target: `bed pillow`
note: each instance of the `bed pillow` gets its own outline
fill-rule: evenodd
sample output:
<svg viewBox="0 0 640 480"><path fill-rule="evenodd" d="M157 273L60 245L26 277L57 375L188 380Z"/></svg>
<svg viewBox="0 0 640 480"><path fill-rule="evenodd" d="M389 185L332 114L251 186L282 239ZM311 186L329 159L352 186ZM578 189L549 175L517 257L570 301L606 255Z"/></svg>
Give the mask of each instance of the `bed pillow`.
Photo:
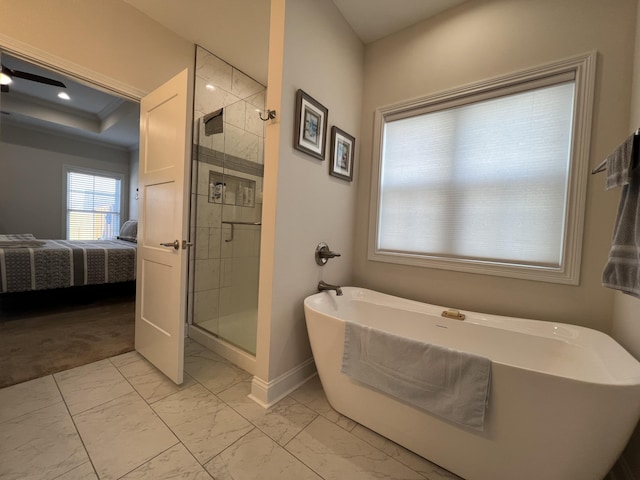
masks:
<svg viewBox="0 0 640 480"><path fill-rule="evenodd" d="M30 240L34 240L35 238L33 234L0 234L0 241L13 241Z"/></svg>
<svg viewBox="0 0 640 480"><path fill-rule="evenodd" d="M118 239L132 242L137 243L137 227L138 223L137 220L127 220L122 226L119 234Z"/></svg>

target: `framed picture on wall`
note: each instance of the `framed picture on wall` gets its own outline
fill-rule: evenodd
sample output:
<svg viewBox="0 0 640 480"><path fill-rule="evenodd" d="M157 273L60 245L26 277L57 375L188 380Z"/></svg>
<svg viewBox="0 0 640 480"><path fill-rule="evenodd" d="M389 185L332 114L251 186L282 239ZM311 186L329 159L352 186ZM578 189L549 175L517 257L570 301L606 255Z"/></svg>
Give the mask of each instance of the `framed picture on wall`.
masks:
<svg viewBox="0 0 640 480"><path fill-rule="evenodd" d="M326 130L328 113L328 109L315 100L301 89L296 92L296 110L295 119L294 148L321 160L324 160L326 140Z"/></svg>
<svg viewBox="0 0 640 480"><path fill-rule="evenodd" d="M352 182L353 176L354 155L355 143L355 138L337 127L332 125L331 134L331 150L330 175L332 175Z"/></svg>

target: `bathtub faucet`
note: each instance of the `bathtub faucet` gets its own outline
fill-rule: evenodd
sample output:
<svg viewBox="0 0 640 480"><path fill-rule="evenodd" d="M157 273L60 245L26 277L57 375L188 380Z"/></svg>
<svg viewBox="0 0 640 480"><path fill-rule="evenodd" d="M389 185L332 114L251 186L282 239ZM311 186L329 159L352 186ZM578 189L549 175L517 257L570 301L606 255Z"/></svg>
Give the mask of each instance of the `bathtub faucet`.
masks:
<svg viewBox="0 0 640 480"><path fill-rule="evenodd" d="M323 292L321 291L326 291L335 290L336 294L336 296L341 296L343 295L341 287L329 284L324 282L325 281L320 281L318 284L318 291Z"/></svg>

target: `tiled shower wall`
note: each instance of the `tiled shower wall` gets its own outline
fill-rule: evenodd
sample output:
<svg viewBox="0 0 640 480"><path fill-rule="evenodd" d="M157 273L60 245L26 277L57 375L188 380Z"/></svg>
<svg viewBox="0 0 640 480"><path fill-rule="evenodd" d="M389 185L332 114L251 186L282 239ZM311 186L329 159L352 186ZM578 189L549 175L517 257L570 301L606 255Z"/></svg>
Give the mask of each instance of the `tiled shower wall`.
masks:
<svg viewBox="0 0 640 480"><path fill-rule="evenodd" d="M231 237L231 227L225 221L260 222L262 207L264 124L259 117L265 103L265 87L204 49L197 47L194 111L194 151L193 160L194 174L192 188L192 205L191 238L196 240L192 252L190 268L191 276L189 295L190 313L195 324L205 324L212 333L223 333L211 328L221 316L233 314L245 309L257 309L257 299L260 235L260 226L235 225L233 240L227 242ZM255 182L255 200L252 206L232 205L209 202L209 178L212 171ZM223 107L223 134L205 135L202 117Z"/></svg>

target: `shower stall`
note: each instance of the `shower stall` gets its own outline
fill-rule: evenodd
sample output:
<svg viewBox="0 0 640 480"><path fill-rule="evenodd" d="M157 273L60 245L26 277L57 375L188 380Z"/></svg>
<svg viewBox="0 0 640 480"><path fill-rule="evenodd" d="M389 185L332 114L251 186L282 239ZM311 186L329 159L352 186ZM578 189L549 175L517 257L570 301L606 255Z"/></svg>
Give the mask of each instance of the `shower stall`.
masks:
<svg viewBox="0 0 640 480"><path fill-rule="evenodd" d="M259 116L265 107L265 87L204 49L198 46L196 50L196 72L194 104L191 235L194 245L191 250L189 284L189 325L200 334L221 340L255 356L256 346L258 292L262 206L264 123Z"/></svg>

